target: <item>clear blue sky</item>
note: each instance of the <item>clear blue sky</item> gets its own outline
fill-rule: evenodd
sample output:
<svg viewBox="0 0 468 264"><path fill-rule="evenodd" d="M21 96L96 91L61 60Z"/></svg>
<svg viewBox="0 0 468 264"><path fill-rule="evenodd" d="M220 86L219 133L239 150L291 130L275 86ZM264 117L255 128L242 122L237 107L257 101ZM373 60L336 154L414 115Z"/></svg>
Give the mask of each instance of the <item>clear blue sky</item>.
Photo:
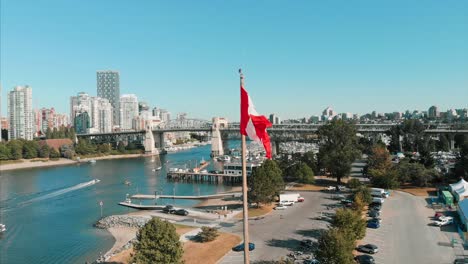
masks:
<svg viewBox="0 0 468 264"><path fill-rule="evenodd" d="M443 109L468 107L468 1L453 0L389 1L213 1L189 1L49 0L45 1L1 0L1 57L2 113L6 111L6 94L13 86L27 84L33 87L33 100L37 107L54 107L68 114L70 96L82 91L96 96L96 70L119 69L121 76L121 94L133 93L151 105L169 109L172 113L187 112L193 117L225 116L238 121L239 115L239 82L237 68L242 67L246 76L246 86L259 112L266 115L273 112L284 118L308 116L319 113L329 105L339 112L365 113L374 110L378 112L412 109L427 110L433 103Z"/></svg>

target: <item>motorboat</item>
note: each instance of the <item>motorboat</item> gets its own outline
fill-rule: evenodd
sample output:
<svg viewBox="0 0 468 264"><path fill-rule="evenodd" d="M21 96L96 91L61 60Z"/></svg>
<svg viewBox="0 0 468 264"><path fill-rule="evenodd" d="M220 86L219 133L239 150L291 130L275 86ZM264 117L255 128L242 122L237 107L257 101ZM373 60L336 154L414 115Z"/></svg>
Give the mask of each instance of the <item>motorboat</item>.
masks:
<svg viewBox="0 0 468 264"><path fill-rule="evenodd" d="M88 161L88 162L92 164L96 163L96 160L92 159Z"/></svg>
<svg viewBox="0 0 468 264"><path fill-rule="evenodd" d="M128 186L132 185L130 184L132 183L128 180L125 180L124 184Z"/></svg>
<svg viewBox="0 0 468 264"><path fill-rule="evenodd" d="M162 169L162 167L160 166L154 169L157 171L158 171Z"/></svg>
<svg viewBox="0 0 468 264"><path fill-rule="evenodd" d="M1 233L6 231L6 226L4 224L0 224L0 233Z"/></svg>
<svg viewBox="0 0 468 264"><path fill-rule="evenodd" d="M93 182L95 183L99 183L101 181L98 179L94 179Z"/></svg>

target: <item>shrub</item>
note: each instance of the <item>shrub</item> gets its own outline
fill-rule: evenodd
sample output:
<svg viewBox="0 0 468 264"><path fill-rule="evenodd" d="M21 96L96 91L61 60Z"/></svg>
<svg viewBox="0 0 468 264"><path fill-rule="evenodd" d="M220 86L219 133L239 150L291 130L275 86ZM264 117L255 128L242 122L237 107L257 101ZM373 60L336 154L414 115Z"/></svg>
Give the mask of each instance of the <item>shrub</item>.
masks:
<svg viewBox="0 0 468 264"><path fill-rule="evenodd" d="M212 227L207 227L205 226L201 228L203 230L197 234L197 240L201 242L209 242L215 240L219 235L219 233L217 229Z"/></svg>

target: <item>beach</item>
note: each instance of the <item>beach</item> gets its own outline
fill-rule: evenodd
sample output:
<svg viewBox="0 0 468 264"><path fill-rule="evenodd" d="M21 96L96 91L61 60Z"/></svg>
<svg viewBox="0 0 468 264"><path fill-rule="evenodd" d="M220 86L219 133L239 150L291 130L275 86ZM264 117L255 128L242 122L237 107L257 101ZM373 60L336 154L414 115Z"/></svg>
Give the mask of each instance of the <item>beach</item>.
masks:
<svg viewBox="0 0 468 264"><path fill-rule="evenodd" d="M33 160L23 159L19 163L1 164L0 167L0 171L16 170L21 169L37 168L42 167L62 166L80 163L76 160L72 160L63 158L61 158L57 160L40 160L40 161L32 159ZM80 162L87 162L90 160L99 160L118 159L135 158L149 156L153 155L139 154L124 154L122 155L112 155L87 158L80 159Z"/></svg>

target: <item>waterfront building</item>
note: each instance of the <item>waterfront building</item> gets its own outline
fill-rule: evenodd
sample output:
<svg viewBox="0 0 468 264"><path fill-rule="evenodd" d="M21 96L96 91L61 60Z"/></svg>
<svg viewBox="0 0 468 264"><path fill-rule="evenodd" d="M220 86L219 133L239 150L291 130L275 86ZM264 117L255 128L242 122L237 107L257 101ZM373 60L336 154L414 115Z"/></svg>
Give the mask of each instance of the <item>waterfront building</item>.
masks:
<svg viewBox="0 0 468 264"><path fill-rule="evenodd" d="M9 127L9 121L7 117L1 117L0 120L0 129L7 129L8 131Z"/></svg>
<svg viewBox="0 0 468 264"><path fill-rule="evenodd" d="M157 107L154 107L152 111L153 116L158 118L161 119L161 109Z"/></svg>
<svg viewBox="0 0 468 264"><path fill-rule="evenodd" d="M149 106L146 102L141 101L139 102L138 103L138 108L139 114L140 114L145 111L150 111L150 107Z"/></svg>
<svg viewBox="0 0 468 264"><path fill-rule="evenodd" d="M8 113L10 126L9 133L9 139L21 139L32 140L34 133L34 120L32 108L32 88L28 86L16 86L13 90L8 93Z"/></svg>
<svg viewBox="0 0 468 264"><path fill-rule="evenodd" d="M103 98L108 99L113 109L113 125L120 125L120 109L119 111L120 103L120 80L119 71L114 71L108 70L106 71L97 71L97 96Z"/></svg>
<svg viewBox="0 0 468 264"><path fill-rule="evenodd" d="M125 94L127 95L122 95L120 98L120 128L122 131L135 129L134 128L133 123L134 118L138 117L138 100L136 95L132 94Z"/></svg>
<svg viewBox="0 0 468 264"><path fill-rule="evenodd" d="M62 127L60 126L68 127L70 123L69 124L69 119L68 115L64 114L56 113L54 117L54 125L57 127Z"/></svg>
<svg viewBox="0 0 468 264"><path fill-rule="evenodd" d="M92 116L91 114L92 104L91 95L90 97L87 93L81 92L76 96L71 96L70 99L70 121L72 124L76 124L74 120L78 113L87 112Z"/></svg>
<svg viewBox="0 0 468 264"><path fill-rule="evenodd" d="M311 123L315 124L319 122L320 121L320 117L318 116L311 116L309 119L309 123Z"/></svg>
<svg viewBox="0 0 468 264"><path fill-rule="evenodd" d="M33 126L34 136L40 136L42 132L42 113L40 109L34 109L33 112L33 116L34 122Z"/></svg>
<svg viewBox="0 0 468 264"><path fill-rule="evenodd" d="M92 127L99 133L107 133L112 132L113 122L113 109L108 99L97 97L92 97L92 112L93 118Z"/></svg>

